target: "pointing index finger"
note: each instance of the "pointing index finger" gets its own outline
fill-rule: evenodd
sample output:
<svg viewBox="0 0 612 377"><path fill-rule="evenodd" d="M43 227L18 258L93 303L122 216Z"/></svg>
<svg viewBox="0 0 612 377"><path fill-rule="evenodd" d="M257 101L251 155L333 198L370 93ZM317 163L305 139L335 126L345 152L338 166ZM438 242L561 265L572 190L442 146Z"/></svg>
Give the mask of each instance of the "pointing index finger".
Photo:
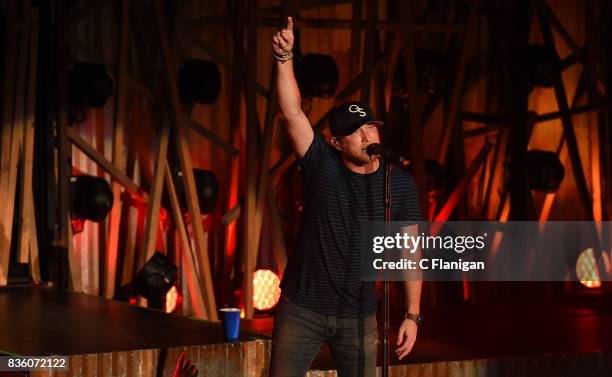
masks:
<svg viewBox="0 0 612 377"><path fill-rule="evenodd" d="M293 22L292 17L288 17L287 20L287 30L292 31L293 31Z"/></svg>

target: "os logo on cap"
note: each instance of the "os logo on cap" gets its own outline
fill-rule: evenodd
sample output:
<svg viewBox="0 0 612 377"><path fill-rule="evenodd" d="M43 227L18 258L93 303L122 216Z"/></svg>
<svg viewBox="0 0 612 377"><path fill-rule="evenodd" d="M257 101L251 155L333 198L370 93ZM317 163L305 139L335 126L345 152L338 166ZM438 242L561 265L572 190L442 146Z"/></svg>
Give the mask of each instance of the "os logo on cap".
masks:
<svg viewBox="0 0 612 377"><path fill-rule="evenodd" d="M360 108L357 104L353 104L349 106L349 111L352 113L358 113L360 117L365 117L366 115L366 114L363 108Z"/></svg>
<svg viewBox="0 0 612 377"><path fill-rule="evenodd" d="M333 136L345 136L351 134L363 125L369 123L373 123L381 125L381 121L377 120L372 110L367 102L349 101L333 108L331 111L329 121L331 132Z"/></svg>

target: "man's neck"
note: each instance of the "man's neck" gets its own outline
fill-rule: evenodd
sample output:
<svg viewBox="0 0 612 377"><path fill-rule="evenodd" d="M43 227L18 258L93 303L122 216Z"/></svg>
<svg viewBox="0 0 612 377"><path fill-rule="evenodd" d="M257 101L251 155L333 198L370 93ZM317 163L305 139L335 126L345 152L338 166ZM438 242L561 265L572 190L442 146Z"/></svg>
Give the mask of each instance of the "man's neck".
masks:
<svg viewBox="0 0 612 377"><path fill-rule="evenodd" d="M380 159L376 158L369 163L365 164L357 164L351 161L346 159L342 159L343 164L350 170L356 173L361 174L368 174L374 172L378 169L379 165L379 160Z"/></svg>

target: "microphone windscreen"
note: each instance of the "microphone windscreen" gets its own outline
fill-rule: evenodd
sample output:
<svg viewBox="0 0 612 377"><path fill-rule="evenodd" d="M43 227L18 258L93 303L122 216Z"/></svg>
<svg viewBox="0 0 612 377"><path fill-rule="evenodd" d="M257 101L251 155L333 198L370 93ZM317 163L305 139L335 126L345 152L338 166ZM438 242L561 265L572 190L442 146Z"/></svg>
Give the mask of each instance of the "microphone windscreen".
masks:
<svg viewBox="0 0 612 377"><path fill-rule="evenodd" d="M379 155L384 153L384 149L380 144L376 143L372 143L366 147L366 153L370 156L375 155Z"/></svg>

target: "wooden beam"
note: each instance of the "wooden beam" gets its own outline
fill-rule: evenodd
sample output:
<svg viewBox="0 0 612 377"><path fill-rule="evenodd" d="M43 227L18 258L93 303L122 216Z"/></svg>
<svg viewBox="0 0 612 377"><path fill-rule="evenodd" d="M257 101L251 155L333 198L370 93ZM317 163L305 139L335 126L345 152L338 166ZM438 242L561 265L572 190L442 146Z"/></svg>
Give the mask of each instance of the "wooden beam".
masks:
<svg viewBox="0 0 612 377"><path fill-rule="evenodd" d="M568 149L571 164L574 175L575 181L584 215L588 220L593 220L593 209L582 166L576 138L573 127L572 119L569 115L569 109L567 97L561 76L559 73L555 79L554 90L559 110L562 114L561 121ZM548 23L541 12L539 19L543 37L546 45L555 50L554 40Z"/></svg>
<svg viewBox="0 0 612 377"><path fill-rule="evenodd" d="M352 20L334 19L324 19L298 18L296 21L300 28L329 29L350 29L354 28L360 30L367 29L367 21L361 19L357 24L353 24ZM420 22L413 24L412 29L415 32L431 32L436 33L465 32L465 26L461 24L444 22ZM376 29L382 31L402 30L403 26L400 22L384 20L375 22ZM261 17L258 20L258 27L274 27L273 19Z"/></svg>
<svg viewBox="0 0 612 377"><path fill-rule="evenodd" d="M14 97L14 109L7 107L5 112L13 118L2 126L9 128L11 132L10 139L10 147L6 156L3 151L2 178L0 182L3 186L0 199L3 204L3 208L1 222L5 233L1 235L3 247L0 271L0 286L7 284L9 261L12 242L12 233L16 203L15 197L18 175L19 165L22 154L23 135L25 128L24 122L26 121L24 111L26 104L25 96L27 64L29 46L30 16L31 5L27 2L23 7L23 13L20 18L24 26L21 30L21 40L17 52L16 79L16 91L9 94ZM22 200L20 207L24 205ZM8 161L8 166L4 165Z"/></svg>
<svg viewBox="0 0 612 377"><path fill-rule="evenodd" d="M296 17L294 21L300 28L323 29L348 29L363 30L367 28L367 21L361 20L354 24L352 19L332 19L306 18ZM457 23L447 22L415 22L411 29L416 32L447 33L458 33L465 32L465 25ZM208 27L216 25L224 25L229 22L229 18L225 17L208 17L205 19L198 19L187 21L190 28L197 27ZM257 21L257 28L274 28L278 27L278 16L258 16ZM403 25L399 22L387 20L376 21L376 29L382 31L401 30Z"/></svg>
<svg viewBox="0 0 612 377"><path fill-rule="evenodd" d="M240 204L236 203L233 207L224 214L221 219L221 223L225 225L228 225L237 220L240 216L241 211L241 207Z"/></svg>
<svg viewBox="0 0 612 377"><path fill-rule="evenodd" d="M164 176L166 169L166 163L168 146L169 132L169 125L167 119L163 119L162 131L157 150L156 163L155 162L154 172L149 199L147 214L145 222L144 237L142 241L142 252L145 257L145 262L154 255L158 232L159 220L159 216L161 205L161 201L163 190Z"/></svg>
<svg viewBox="0 0 612 377"><path fill-rule="evenodd" d="M409 104L409 121L408 126L410 130L409 151L409 157L413 167L413 171L417 187L421 213L421 218L426 219L428 214L428 209L425 166L422 150L422 145L423 141L422 136L421 109L418 100L419 96L417 84L417 76L415 50L415 44L412 27L413 19L411 4L403 1L400 6L400 19L403 26L402 36L404 49L404 70L406 81L406 88L407 94L410 99Z"/></svg>
<svg viewBox="0 0 612 377"><path fill-rule="evenodd" d="M194 26L204 27L217 25L221 24L225 25L230 23L236 15L234 11L233 13L216 14L187 20L188 23ZM297 3L297 9L300 11L323 8L352 3L352 0L305 0ZM257 8L258 18L264 15L275 16L278 22L278 16L282 11L283 7L279 4L274 6L266 6ZM247 16L247 12L241 11L237 16L244 20ZM278 24L273 26L276 28Z"/></svg>
<svg viewBox="0 0 612 377"><path fill-rule="evenodd" d="M456 124L456 118L461 106L463 84L465 79L468 61L471 52L478 28L478 1L474 0L471 6L464 43L460 54L454 81L451 91L451 95L450 102L442 130L442 138L438 155L438 161L441 165L445 164L452 131L452 127Z"/></svg>
<svg viewBox="0 0 612 377"><path fill-rule="evenodd" d="M494 203L499 203L498 207L503 205L503 198L499 194L502 190L503 183L505 175L505 170L504 166L506 160L510 130L508 128L504 128L497 136L496 148L491 167L491 171L484 200L484 205L482 209L482 215L484 219L494 219L495 209Z"/></svg>
<svg viewBox="0 0 612 377"><path fill-rule="evenodd" d="M546 194L538 219L542 227L547 220L548 220L557 192L554 192ZM580 77L578 86L574 96L572 106L570 111L578 107L577 105L582 99L586 91L586 85L582 85L585 81L584 70ZM559 143L555 150L562 165L565 166L568 153L567 152L567 147L565 141L565 136L562 132Z"/></svg>
<svg viewBox="0 0 612 377"><path fill-rule="evenodd" d="M582 52L580 48L555 15L551 8L548 5L545 0L535 0L541 13L547 18L549 23L554 27L562 39L572 52L575 57L584 65L584 57Z"/></svg>
<svg viewBox="0 0 612 377"><path fill-rule="evenodd" d="M83 152L103 168L106 172L110 174L112 178L123 186L127 190L131 192L135 197L140 197L144 200L148 200L148 194L128 177L113 164L104 157L101 153L96 150L72 128L67 128L66 133L68 138Z"/></svg>
<svg viewBox="0 0 612 377"><path fill-rule="evenodd" d="M586 104L588 105L576 106L571 108L564 111L558 111L541 114L535 118L535 122L545 122L551 120L574 115L582 114L594 111L600 111L611 108L611 104Z"/></svg>
<svg viewBox="0 0 612 377"><path fill-rule="evenodd" d="M395 73L400 51L402 47L402 40L400 32L396 32L393 37L393 41L391 45L391 50L389 54L389 59L387 60L385 80L385 107L387 114L390 110L390 103L392 95L393 85Z"/></svg>
<svg viewBox="0 0 612 377"><path fill-rule="evenodd" d="M257 251L256 246L251 240L256 236L256 219L255 215L256 209L256 174L255 167L257 148L256 128L258 124L255 92L256 88L257 66L257 33L255 21L257 0L248 0L247 21L247 60L246 89L245 97L246 101L247 119L246 126L247 160L246 167L247 171L245 199L245 219L244 223L245 255L243 278L243 292L245 316L248 320L254 316L253 299L253 273L255 268Z"/></svg>
<svg viewBox="0 0 612 377"><path fill-rule="evenodd" d="M62 1L55 2L55 33L56 71L57 89L55 99L55 125L58 142L57 151L57 170L58 196L57 200L59 237L57 241L57 245L62 252L67 251L69 243L73 241L69 239L69 232L71 227L69 213L70 203L69 186L70 168L70 157L71 153L68 138L69 131L68 108L69 99L68 96L68 50L66 38L67 36L67 26L66 3ZM64 276L59 276L60 283L63 280Z"/></svg>
<svg viewBox="0 0 612 377"><path fill-rule="evenodd" d="M585 4L585 16L584 20L586 27L586 49L583 74L585 79L590 102L600 104L605 103L605 99L598 89L595 77L596 70L598 46L596 46L595 15L595 9L593 0L587 0ZM594 127L591 127L590 140L591 179L593 211L593 219L597 222L603 221L602 192L602 188L601 149L600 138L604 129L606 120L606 113L600 109L597 113L597 122ZM599 239L601 240L601 225L597 226Z"/></svg>
<svg viewBox="0 0 612 377"><path fill-rule="evenodd" d="M208 319L206 308L203 299L201 283L202 281L199 276L197 270L196 265L183 217L182 209L181 209L170 169L166 158L160 167L163 173L165 184L170 200L171 208L175 225L179 234L182 249L180 254L184 264L184 271L186 279L188 283L189 296L193 305L195 316L202 319Z"/></svg>
<svg viewBox="0 0 612 377"><path fill-rule="evenodd" d="M498 132L504 127L513 125L510 119L503 116L490 114L467 112L462 112L462 119L465 121L477 122L482 123L487 123L487 125L482 127L469 130L463 132L464 137L469 138ZM567 112L556 111L537 115L534 119L534 123L541 123L567 116L582 114L594 111L603 111L612 107L608 104L603 103L601 104L590 104L572 107Z"/></svg>
<svg viewBox="0 0 612 377"><path fill-rule="evenodd" d="M120 172L125 174L126 164L124 149L125 145L125 129L127 121L127 107L128 103L127 90L128 59L130 18L130 0L120 1L120 24L118 36L118 71L115 97L113 137L113 164ZM106 253L103 297L112 298L115 292L115 282L118 252L119 234L121 222L122 202L120 198L121 192L121 184L113 180L111 184L114 200L108 219L108 239Z"/></svg>
<svg viewBox="0 0 612 377"><path fill-rule="evenodd" d="M349 73L350 77L356 76L361 70L361 30L360 26L361 22L362 6L362 0L356 0L352 2L351 11L351 20L349 21L350 35L350 45L349 49L350 53L350 60ZM301 20L295 20L296 25L303 26Z"/></svg>
<svg viewBox="0 0 612 377"><path fill-rule="evenodd" d="M446 222L459 202L460 199L465 193L469 184L485 160L492 147L492 143L486 142L485 143L470 165L465 174L459 183L455 188L444 205L436 216L434 222L438 223L442 223Z"/></svg>
<svg viewBox="0 0 612 377"><path fill-rule="evenodd" d="M12 138L12 131L13 125L12 112L7 110L13 108L15 97L14 91L16 59L15 54L9 54L5 56L4 63L2 97L2 108L6 110L2 111L2 122L0 155L0 200L4 201L7 194L8 186L8 180L10 168L10 154ZM5 221L4 215L0 215L0 286L7 285L8 270L10 255L10 235L12 228ZM4 48L8 51L17 51L17 45L15 36L17 19L16 14L17 3L13 2L7 2L5 10L6 22L4 37Z"/></svg>
<svg viewBox="0 0 612 377"><path fill-rule="evenodd" d="M30 236L28 241L29 245L29 260L28 258L29 273L34 283L37 284L41 282L41 275L38 242L38 238L35 226L33 227L29 234ZM33 205L29 207L30 211L31 211L29 215L31 223L35 225L36 216ZM33 197L32 200L33 203Z"/></svg>
<svg viewBox="0 0 612 377"><path fill-rule="evenodd" d="M209 130L204 126L197 121L192 119L188 116L184 116L183 119L184 124L196 131L210 141L214 145L218 146L229 154L233 157L235 157L239 154L238 150L226 142L218 136L213 132Z"/></svg>
<svg viewBox="0 0 612 377"><path fill-rule="evenodd" d="M370 71L372 66L375 64L375 53L377 48L379 35L376 26L378 15L378 0L366 0L366 25L364 45L364 55L362 59L365 72L366 71ZM370 102L370 97L372 86L372 81L373 75L364 85L361 91L360 101Z"/></svg>
<svg viewBox="0 0 612 377"><path fill-rule="evenodd" d="M25 26L29 29L29 47L27 82L27 95L24 118L24 139L21 159L22 169L20 184L22 195L20 209L20 228L18 245L19 256L19 263L30 263L30 271L34 280L40 280L40 268L38 264L38 248L36 230L36 221L34 207L34 201L32 184L33 174L35 123L35 113L38 58L38 8L31 8L30 24Z"/></svg>
<svg viewBox="0 0 612 377"><path fill-rule="evenodd" d="M81 261L79 257L76 252L74 245L74 240L72 231L72 227L67 228L68 242L67 248L68 260L68 264L70 273L69 276L69 286L71 286L71 290L75 292L84 292L82 283L81 270L82 268L80 263Z"/></svg>
<svg viewBox="0 0 612 377"><path fill-rule="evenodd" d="M141 220L146 215L144 214L145 206L139 203L136 207L137 210L136 219L131 214L129 209L126 218L126 234L124 248L123 262L121 280L121 285L128 284L133 280L134 268L135 264L137 264L136 257L136 239L139 234L139 229ZM125 196L125 200L130 200L131 196Z"/></svg>
<svg viewBox="0 0 612 377"><path fill-rule="evenodd" d="M169 87L171 104L170 109L176 132L175 138L183 177L190 216L192 220L193 234L200 267L201 277L204 281L208 318L214 321L218 320L217 312L208 252L204 239L204 233L201 220L202 217L198 201L193 173L193 169L187 133L183 126L185 115L183 114L176 83L177 69L171 51L164 16L163 7L160 0L156 0L153 5L162 53L166 83Z"/></svg>

